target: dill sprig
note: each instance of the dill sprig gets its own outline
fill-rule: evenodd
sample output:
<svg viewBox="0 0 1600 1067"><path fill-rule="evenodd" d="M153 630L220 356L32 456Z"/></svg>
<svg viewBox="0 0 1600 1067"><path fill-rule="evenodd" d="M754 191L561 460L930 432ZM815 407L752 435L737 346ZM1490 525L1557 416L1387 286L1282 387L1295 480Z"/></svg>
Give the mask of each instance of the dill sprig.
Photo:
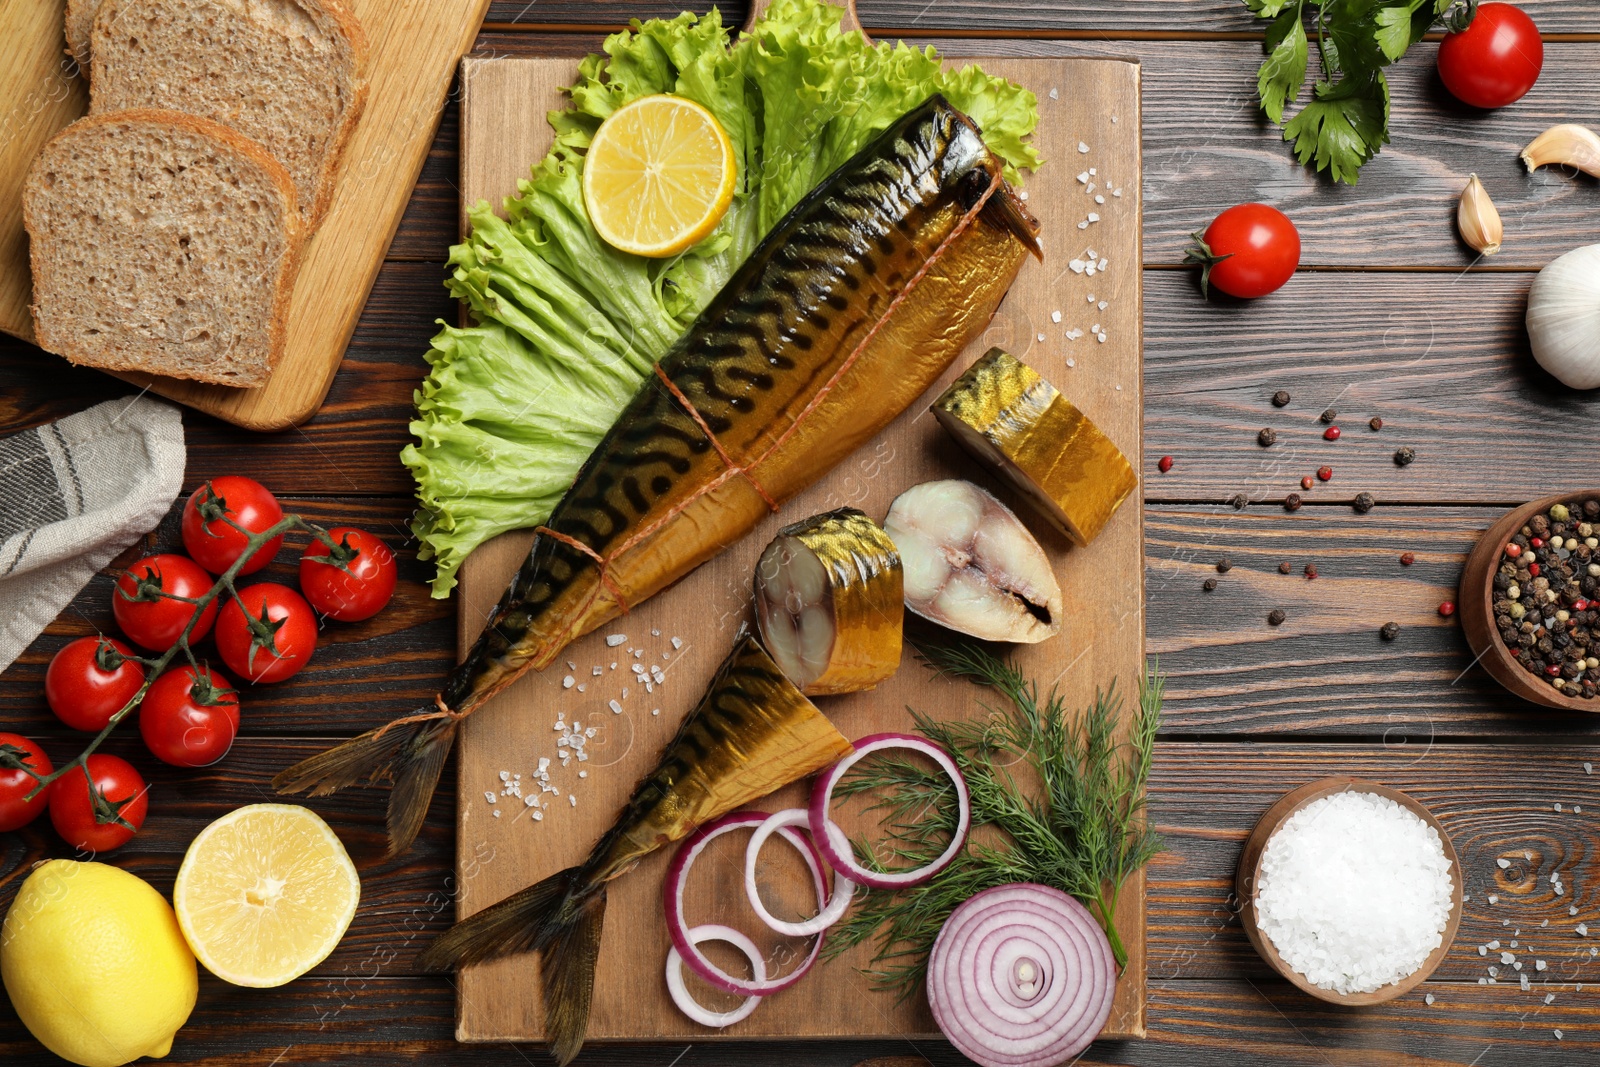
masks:
<svg viewBox="0 0 1600 1067"><path fill-rule="evenodd" d="M909 889L858 891L853 911L830 931L827 950L832 957L875 937L878 951L866 972L876 985L908 994L924 982L927 955L950 912L979 891L1012 882L1036 882L1061 889L1084 903L1104 928L1119 966L1127 964L1127 951L1116 928L1115 914L1124 881L1163 849L1162 841L1142 817L1165 685L1153 666L1141 682L1137 712L1126 740L1116 738L1122 703L1114 682L1080 715L1072 716L1054 687L1042 702L1038 686L1010 664L977 645L917 644L917 652L935 672L989 687L1005 698L1003 708L980 703L987 715L973 720L938 720L909 708L918 731L951 753L966 780L971 795L972 827L999 831L974 840L931 881ZM902 756L863 760L835 788L839 796L870 794L884 831L875 848L857 842L866 863L885 868L923 865L945 850L956 822L955 790L940 771ZM1025 772L1032 788L1017 781Z"/></svg>

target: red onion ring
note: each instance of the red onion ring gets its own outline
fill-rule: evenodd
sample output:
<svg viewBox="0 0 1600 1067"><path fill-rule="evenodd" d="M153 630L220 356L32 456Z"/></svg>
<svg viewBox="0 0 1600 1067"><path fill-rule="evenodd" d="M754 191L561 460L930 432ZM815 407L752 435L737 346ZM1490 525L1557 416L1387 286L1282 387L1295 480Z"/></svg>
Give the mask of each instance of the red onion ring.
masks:
<svg viewBox="0 0 1600 1067"><path fill-rule="evenodd" d="M713 839L733 830L758 826L769 817L765 812L750 811L728 814L704 825L687 838L670 863L663 887L666 923L671 940L687 965L706 981L723 991L743 996L766 996L788 988L804 976L818 957L822 938L816 938L809 954L794 970L778 978L750 980L738 978L720 969L693 944L683 912L684 888L692 863ZM821 861L811 841L790 829L786 828L777 831L799 851L812 875L820 908L826 898Z"/></svg>
<svg viewBox="0 0 1600 1067"><path fill-rule="evenodd" d="M828 863L851 881L876 889L894 889L917 885L928 880L953 861L963 847L970 826L971 808L968 787L953 759L943 749L920 737L895 733L869 735L854 742L854 751L820 774L813 788L809 812L812 837ZM832 793L837 781L859 760L875 752L892 748L908 749L930 758L949 776L955 787L958 807L958 822L948 847L931 863L921 868L887 873L868 870L856 861L851 843L843 831L829 816Z"/></svg>
<svg viewBox="0 0 1600 1067"><path fill-rule="evenodd" d="M942 927L929 957L927 995L932 1012L942 1032L960 1052L983 1067L1051 1067L1073 1060L1094 1040L1110 1015L1115 989L1116 973L1111 948L1100 926L1079 902L1057 889L1030 883L1014 883L979 892L956 909Z"/></svg>
<svg viewBox="0 0 1600 1067"><path fill-rule="evenodd" d="M820 934L842 917L853 896L855 884L837 871L833 870L832 889L825 906L813 917L796 923L778 919L769 912L760 898L755 876L756 863L761 847L772 833L787 827L810 826L808 809L794 808L780 811L766 818L757 828L747 844L745 859L745 890L753 909L761 920L775 932L789 936L806 937Z"/></svg>
<svg viewBox="0 0 1600 1067"><path fill-rule="evenodd" d="M666 981L671 998L680 1011L692 1021L711 1028L722 1028L746 1019L763 999L758 996L749 996L737 1007L725 1012L712 1012L696 1002L688 990L683 974L683 957L675 946L670 949L666 958ZM739 949L750 962L754 979L761 982L766 976L765 961L755 943L744 934L732 928L716 924L703 924L687 931L690 942L696 945L708 940L725 942Z"/></svg>

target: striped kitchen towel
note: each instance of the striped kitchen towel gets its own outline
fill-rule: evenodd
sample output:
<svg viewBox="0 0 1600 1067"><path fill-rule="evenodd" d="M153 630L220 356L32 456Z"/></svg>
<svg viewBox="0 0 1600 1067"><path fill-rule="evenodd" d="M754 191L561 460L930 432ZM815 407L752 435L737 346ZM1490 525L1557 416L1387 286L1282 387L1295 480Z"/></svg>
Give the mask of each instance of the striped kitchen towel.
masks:
<svg viewBox="0 0 1600 1067"><path fill-rule="evenodd" d="M5 669L66 606L91 577L165 516L180 490L185 464L184 434L179 410L169 404L142 395L102 403L82 412L0 440L0 669Z"/></svg>

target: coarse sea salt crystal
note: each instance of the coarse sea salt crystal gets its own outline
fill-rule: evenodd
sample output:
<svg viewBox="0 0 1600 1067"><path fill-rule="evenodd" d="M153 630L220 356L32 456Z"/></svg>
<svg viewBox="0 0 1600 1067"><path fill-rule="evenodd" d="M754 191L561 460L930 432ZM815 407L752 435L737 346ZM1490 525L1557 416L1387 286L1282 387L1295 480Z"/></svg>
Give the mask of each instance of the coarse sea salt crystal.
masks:
<svg viewBox="0 0 1600 1067"><path fill-rule="evenodd" d="M1054 323L1060 323L1062 316L1060 310L1051 311L1051 321Z"/></svg>
<svg viewBox="0 0 1600 1067"><path fill-rule="evenodd" d="M1256 904L1260 925L1286 963L1317 986L1342 993L1371 992L1411 975L1440 943L1451 913L1453 885L1449 863L1437 832L1413 813L1385 797L1353 791L1321 798L1290 816L1271 838L1262 856Z"/></svg>
<svg viewBox="0 0 1600 1067"><path fill-rule="evenodd" d="M569 673L563 678L562 683L563 688L569 689L573 687L575 683L575 677Z"/></svg>
<svg viewBox="0 0 1600 1067"><path fill-rule="evenodd" d="M1426 1004L1431 1006L1435 1003L1435 999L1432 993L1426 994L1424 999Z"/></svg>
<svg viewBox="0 0 1600 1067"><path fill-rule="evenodd" d="M626 635L621 633L611 634L606 636L605 640L607 647L616 647L622 645L626 640Z"/></svg>
<svg viewBox="0 0 1600 1067"><path fill-rule="evenodd" d="M1086 154L1090 151L1090 147L1084 142L1080 141L1077 147L1080 154Z"/></svg>
<svg viewBox="0 0 1600 1067"><path fill-rule="evenodd" d="M1496 861L1497 865L1500 869L1507 869L1510 865L1510 861L1506 859L1502 858Z"/></svg>

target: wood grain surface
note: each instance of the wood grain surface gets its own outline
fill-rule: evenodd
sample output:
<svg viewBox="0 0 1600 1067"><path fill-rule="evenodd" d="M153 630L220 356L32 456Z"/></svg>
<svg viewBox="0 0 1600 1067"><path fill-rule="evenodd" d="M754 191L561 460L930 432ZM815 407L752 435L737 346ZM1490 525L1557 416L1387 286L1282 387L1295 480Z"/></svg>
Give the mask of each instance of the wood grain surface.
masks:
<svg viewBox="0 0 1600 1067"><path fill-rule="evenodd" d="M1593 76L1600 12L1590 0L1524 2L1549 35L1543 79L1522 106L1483 115L1460 112L1434 89L1430 44L1393 69L1396 138L1354 188L1332 186L1294 166L1288 149L1248 105L1261 26L1234 0L1045 0L1040 4L866 0L861 11L869 28L1011 35L1025 43L993 46L1139 58L1144 75L1148 458L1175 454L1173 473L1147 477L1147 643L1169 676L1167 722L1150 795L1169 849L1148 871L1148 1040L1096 1043L1082 1061L1161 1067L1386 1067L1390 1064L1567 1067L1592 1061L1600 1036L1600 975L1575 924L1600 929L1597 768L1596 716L1564 716L1512 701L1475 667L1456 623L1437 615L1476 536L1508 505L1591 479L1569 475L1549 436L1596 412L1593 396L1566 394L1531 368L1518 322L1531 268L1596 236L1595 181L1535 178L1509 226L1504 271L1466 265L1447 220L1451 181L1491 171L1546 116L1595 122ZM1228 897L1241 843L1262 812L1288 788L1333 773L1358 774L1410 792L1439 815L1459 852L1471 895L1456 944L1435 977L1400 1002L1354 1013L1315 1003L1276 978L1247 945ZM536 1045L456 1045L454 985L416 972L415 953L447 925L455 904L455 773L449 770L417 848L396 862L381 861L381 793L365 790L313 801L347 840L365 881L364 904L344 944L308 977L280 990L235 990L210 978L168 1061L235 1065L547 1063ZM312 516L351 519L399 539L413 505L398 454L433 320L456 313L440 282L457 226L457 123L450 106L323 412L305 427L264 438L188 413L189 484L234 470L260 477ZM188 840L206 819L270 795L270 774L337 737L348 737L426 699L455 655L454 605L426 599L426 570L405 547L398 617L335 631L300 677L247 692L241 741L223 765L196 773L157 767L129 736L111 743L150 774L155 792L146 831L112 857L168 890ZM1248 197L1281 198L1305 233L1309 269L1259 305L1203 304L1190 274L1173 271L1184 236L1225 205ZM579 1063L623 1067L906 1067L966 1062L939 1041L772 1041L738 1045L665 1041L590 1046ZM130 389L0 337L0 430L33 425ZM547 32L576 25L606 29L679 5L494 2L480 54L592 50L597 34ZM0 681L0 717L64 759L78 740L53 724L39 694L45 662L69 637L106 624L109 581L98 579ZM36 858L67 853L45 824L0 837L0 908ZM43 1053L0 997L0 1062L26 1067L60 1062ZM1324 452L1311 420L1347 384L1357 391L1341 452ZM1526 994L1513 981L1479 985L1505 949L1548 964ZM1292 515L1279 502L1310 460L1335 465L1336 478ZM1272 424L1295 457L1270 473L1253 435ZM1418 463L1402 471L1383 459L1402 440L1418 448ZM1360 489L1379 500L1365 516L1348 507ZM1266 403L1277 387L1297 396L1284 412ZM1559 868L1570 900L1555 898L1547 876ZM1389 619L1402 627L1391 645L1376 636ZM286 548L273 575L291 575L294 552ZM1363 429L1372 412L1387 420L1380 435ZM1264 620L1274 606L1289 616L1278 630ZM1224 501L1261 492L1241 513ZM156 540L177 544L171 518Z"/></svg>
<svg viewBox="0 0 1600 1067"><path fill-rule="evenodd" d="M749 581L758 555L780 526L849 503L880 519L898 493L921 481L955 476L994 486L925 414L925 399L753 532L661 595L568 647L557 664L514 685L464 725L459 744L458 868L462 879L461 914L467 916L585 857L686 716L749 615ZM1139 345L1138 238L1138 68L1116 60L984 60L985 69L1030 87L1042 101L1038 149L1057 163L1027 181L1050 265L1028 262L988 330L953 366L929 398L991 345L1003 345L1054 382L1132 458L1140 451ZM659 889L672 849L664 849L611 887L588 1034L593 1041L675 1035L694 1040L936 1033L924 999L874 991L858 971L872 959L867 947L815 967L815 973L736 1026L711 1034L673 1008L655 968L668 949ZM1089 548L1069 550L1063 538L1043 538L1069 603L1101 602L1093 625L1069 622L1060 637L1019 653L1026 669L1060 679L1070 706L1083 707L1101 686L1133 692L1142 664L1141 536L1138 509L1124 507ZM571 60L498 57L463 62L462 201L499 203L548 147L548 128L527 118L559 105L559 88L572 77ZM525 955L461 972L457 1037L474 1042L537 1038L543 1033L537 960ZM907 705L941 716L983 714L966 686L954 686L907 661L897 675L872 692L821 701L822 708L848 737L906 728ZM508 769L530 784L537 756L556 758L555 716L600 730L585 778L553 766L553 779L577 807L556 798L536 823L513 796L504 806L485 802ZM529 548L530 537L519 533L483 546L460 573L463 654ZM1131 955L1106 1032L1119 1038L1143 1035L1142 879L1131 879L1118 920ZM736 872L719 853L730 876L710 875L716 905L689 918L751 928ZM668 672L669 685L650 695L628 674L635 648ZM1127 192L1097 208L1073 170L1092 166ZM1060 261L1083 255L1086 244L1116 266L1092 278L1066 270ZM761 802L766 811L803 804L804 786L792 786ZM485 848L506 859L490 867L477 863ZM1105 330L1105 344L1086 335L1092 322ZM612 632L626 635L626 648L609 647ZM563 688L568 673L591 692ZM1078 229L1091 210L1105 221ZM1085 336L1073 342L1064 335L1075 325Z"/></svg>
<svg viewBox="0 0 1600 1067"><path fill-rule="evenodd" d="M320 407L337 371L445 109L456 62L471 45L488 0L351 0L350 10L360 20L368 42L368 100L347 147L329 210L304 250L289 305L284 353L266 386L241 389L136 373L122 375L135 385L254 431L282 430L308 420ZM19 101L11 121L20 126L0 156L0 329L31 340L33 327L26 311L30 291L19 205L21 179L34 155L20 150L25 143L36 151L43 141L86 109L85 93L76 84L54 98L63 80L60 0L43 3L11 3L0 9L0 38L7 40L7 77L26 72L24 85L0 85ZM35 98L51 101L21 124L21 114ZM41 15L54 19L54 31L40 32Z"/></svg>

